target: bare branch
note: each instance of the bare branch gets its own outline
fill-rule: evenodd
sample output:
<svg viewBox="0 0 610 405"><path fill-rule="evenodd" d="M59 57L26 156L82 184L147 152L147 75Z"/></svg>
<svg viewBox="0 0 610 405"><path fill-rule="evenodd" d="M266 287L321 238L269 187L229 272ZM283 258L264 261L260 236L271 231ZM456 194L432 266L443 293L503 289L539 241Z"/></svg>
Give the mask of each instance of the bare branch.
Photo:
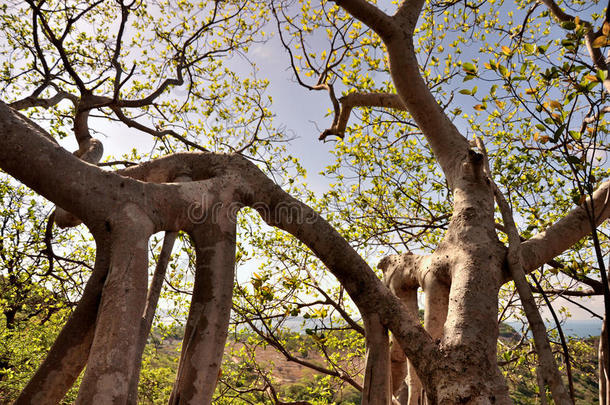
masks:
<svg viewBox="0 0 610 405"><path fill-rule="evenodd" d="M578 290L556 289L551 289L545 288L547 289L539 288L538 286L530 285L531 290L536 293L541 293L561 296L584 297L589 297L604 294L601 291L597 292L591 289L589 290Z"/></svg>
<svg viewBox="0 0 610 405"><path fill-rule="evenodd" d="M81 92L86 91L86 87L83 81L73 68L63 46L63 40L69 31L74 21L69 20L61 39L54 35L53 31L44 17L40 8L44 1L41 2L40 5L36 5L33 0L26 0L32 9L35 17L39 19L42 25L43 31L48 40L51 42L58 52L66 70ZM90 6L90 9L98 5L102 1L98 1Z"/></svg>
<svg viewBox="0 0 610 405"><path fill-rule="evenodd" d="M334 135L343 138L349 117L352 109L356 107L378 107L402 110L406 110L406 106L397 94L385 93L351 93L336 100L332 86L328 86L329 96L333 102L335 114L332 125L329 129L326 129L320 136L321 141L330 135Z"/></svg>
<svg viewBox="0 0 610 405"><path fill-rule="evenodd" d="M10 103L9 106L17 110L21 110L34 107L38 107L49 108L56 105L65 99L69 99L74 105L78 102L78 98L70 93L63 91L58 91L55 95L49 98L39 98L34 94L20 100Z"/></svg>
<svg viewBox="0 0 610 405"><path fill-rule="evenodd" d="M248 317L244 316L244 319L251 329L255 331L258 335L282 354L289 361L294 362L323 374L333 376L341 379L360 391L362 391L362 386L359 384L348 375L337 371L326 368L314 363L292 355L289 351L272 336L266 333L256 326Z"/></svg>

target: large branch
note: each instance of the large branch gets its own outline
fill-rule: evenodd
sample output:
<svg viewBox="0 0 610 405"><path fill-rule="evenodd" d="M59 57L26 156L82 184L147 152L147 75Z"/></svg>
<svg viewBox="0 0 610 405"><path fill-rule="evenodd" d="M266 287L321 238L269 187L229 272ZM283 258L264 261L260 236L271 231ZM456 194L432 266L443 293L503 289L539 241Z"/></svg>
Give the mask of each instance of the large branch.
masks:
<svg viewBox="0 0 610 405"><path fill-rule="evenodd" d="M97 201L105 201L110 204L109 198L103 190L89 188L97 182L93 179L99 176L99 170L91 165L87 165L57 144L46 138L51 137L38 126L0 101L0 160L3 170L12 175L42 195L83 219L95 215L95 210L86 211L85 205L94 206ZM51 177L41 175L57 173L60 166L63 176Z"/></svg>
<svg viewBox="0 0 610 405"><path fill-rule="evenodd" d="M379 9L379 8L365 0L334 0L334 2L356 18L361 21L375 31L380 37L385 38L389 37L396 32L392 18Z"/></svg>
<svg viewBox="0 0 610 405"><path fill-rule="evenodd" d="M234 172L234 181L240 183L241 201L257 210L268 224L285 230L304 242L339 280L363 314L378 315L382 323L390 329L421 374L436 378L437 374L426 372L437 365L424 359L438 358L437 346L417 321L413 320L404 309L400 301L383 285L367 264L338 232L316 212L306 205L293 198L267 178L261 171L248 161L237 155L229 156L206 154L176 154L121 171L123 174L147 180L156 179L164 181L160 176L164 171L170 172L175 165L191 167L191 178L196 179L207 176L214 176L229 171Z"/></svg>
<svg viewBox="0 0 610 405"><path fill-rule="evenodd" d="M79 216L102 226L112 210L121 208L121 204L134 203L147 211L154 219L155 231L185 229L194 225L192 215L193 203L200 201L202 194L221 191L222 184L241 184L239 199L242 203L254 207L269 224L284 229L306 244L322 261L344 286L362 313L377 314L382 323L392 331L423 376L439 377L429 372L436 364L427 360L440 358L437 345L417 322L413 321L403 309L400 301L381 282L365 261L333 227L311 208L287 194L252 163L238 155L194 154L176 154L120 171L122 175L106 172L82 161L58 146L51 143L35 128L4 104L0 102L0 165L4 170L42 195ZM194 182L181 184L148 184L123 176L131 176L146 181L169 181L182 174L190 175ZM200 180L210 179L211 184Z"/></svg>
<svg viewBox="0 0 610 405"><path fill-rule="evenodd" d="M453 188L458 180L461 165L468 157L469 143L461 134L440 106L421 76L413 42L413 32L418 16L421 12L424 2L420 0L404 2L400 7L396 15L389 17L372 4L362 0L337 0L336 3L379 34L387 48L391 75L398 94L409 112L429 142L436 158L447 177L449 185Z"/></svg>
<svg viewBox="0 0 610 405"><path fill-rule="evenodd" d="M123 204L134 199L147 202L143 205L151 216L157 216L156 226L161 230L175 230L177 218L188 210L188 206L184 206L182 214L177 211L178 205L184 203L185 199L177 199L173 203L175 211L169 211L162 195L174 192L177 185L166 185L161 188L147 188L140 182L129 178L103 171L94 165L86 163L51 140L47 133L27 118L0 101L0 168L57 205L81 219L90 226L104 226L104 221ZM175 176L166 181L172 181Z"/></svg>
<svg viewBox="0 0 610 405"><path fill-rule="evenodd" d="M587 235L592 231L588 216L584 206L579 206L571 211L563 218L553 225L536 235L521 244L524 271L528 272L532 271L559 255ZM592 204L594 209L595 224L598 225L605 221L610 215L610 181L606 181L594 192ZM591 204L588 198L585 204Z"/></svg>

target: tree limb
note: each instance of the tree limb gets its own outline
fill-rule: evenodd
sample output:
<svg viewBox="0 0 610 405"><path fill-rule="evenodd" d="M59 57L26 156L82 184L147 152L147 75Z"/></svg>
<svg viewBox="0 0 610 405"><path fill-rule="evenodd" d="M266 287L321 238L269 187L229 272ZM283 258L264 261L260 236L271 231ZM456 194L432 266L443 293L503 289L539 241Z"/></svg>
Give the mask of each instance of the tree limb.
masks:
<svg viewBox="0 0 610 405"><path fill-rule="evenodd" d="M374 5L365 0L332 0L337 4L357 19L361 21L372 29L383 38L388 38L397 32L395 28L394 20Z"/></svg>
<svg viewBox="0 0 610 405"><path fill-rule="evenodd" d="M329 94L334 106L334 116L332 126L324 131L320 136L319 140L323 140L330 135L334 135L343 138L350 115L352 109L356 107L376 107L389 108L401 110L406 110L406 106L397 94L387 93L350 93L336 100L332 86L329 86Z"/></svg>
<svg viewBox="0 0 610 405"><path fill-rule="evenodd" d="M49 108L56 105L60 102L65 99L69 99L73 104L77 103L78 99L77 97L67 92L63 91L58 91L55 95L49 98L39 98L33 95L26 97L20 100L15 101L9 104L9 106L17 110L21 110L34 107L38 107Z"/></svg>
<svg viewBox="0 0 610 405"><path fill-rule="evenodd" d="M521 244L524 270L530 272L538 268L563 252L571 246L587 235L591 233L591 227L587 213L583 205L581 205L572 210L560 220L543 231L535 235ZM595 210L594 216L596 225L600 224L610 217L610 180L601 184L599 188L593 193L593 206ZM590 204L590 202L586 202L582 204Z"/></svg>
<svg viewBox="0 0 610 405"><path fill-rule="evenodd" d="M593 43L600 34L602 30L594 31L591 23L581 19L580 23L590 27L590 28L585 35L585 44L589 54L596 68L600 70L608 71L608 65L599 47L594 47ZM554 0L540 0L549 10L556 19L561 22L575 22L575 17L564 12ZM610 79L606 78L603 82L603 85L607 92L610 92ZM610 22L606 17L605 22Z"/></svg>

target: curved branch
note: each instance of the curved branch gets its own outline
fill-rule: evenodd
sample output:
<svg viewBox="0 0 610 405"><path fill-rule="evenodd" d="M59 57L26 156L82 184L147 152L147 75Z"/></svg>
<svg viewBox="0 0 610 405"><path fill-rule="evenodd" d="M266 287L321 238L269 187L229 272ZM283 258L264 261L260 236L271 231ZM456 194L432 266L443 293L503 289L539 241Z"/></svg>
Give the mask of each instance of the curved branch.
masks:
<svg viewBox="0 0 610 405"><path fill-rule="evenodd" d="M337 4L357 19L361 21L375 31L381 37L385 39L390 37L397 32L394 20L374 5L365 0L332 0Z"/></svg>
<svg viewBox="0 0 610 405"><path fill-rule="evenodd" d="M289 232L307 245L322 261L343 285L363 315L379 316L381 324L390 329L416 367L420 375L427 376L423 385L433 387L442 376L436 370L442 358L437 345L425 330L404 311L402 304L382 283L366 262L330 224L310 207L292 197L272 181L255 165L239 155L227 155L183 153L169 156L118 172L123 175L105 172L97 167L83 162L59 147L44 140L37 130L16 116L12 109L0 102L0 164L4 170L54 202L65 206L68 210L98 226L103 226L109 212L128 202L137 203L155 219L154 230L176 230L179 226L188 231L196 225L188 214L193 201L200 201L202 193L209 193L221 184L231 184L236 190L235 200L255 209L268 224ZM178 171L188 174L194 181L183 184L149 184L124 177L129 174L144 180L164 182L176 177ZM168 207L168 195L176 196Z"/></svg>
<svg viewBox="0 0 610 405"><path fill-rule="evenodd" d="M206 149L199 145L187 139L183 136L179 134L172 130L155 130L148 127L126 116L119 107L113 105L109 106L116 115L118 119L131 128L135 128L141 131L149 134L157 138L162 138L168 135L182 142L186 145L190 146L195 149L202 151L207 151Z"/></svg>
<svg viewBox="0 0 610 405"><path fill-rule="evenodd" d="M37 17L41 21L43 32L47 38L56 49L57 50L67 72L71 76L79 90L82 92L86 92L86 87L84 82L74 69L63 46L63 42L65 38L70 31L73 24L87 12L98 5L102 3L103 0L97 1L91 4L75 18L69 19L63 32L62 37L58 38L54 34L52 29L42 14L41 6L43 2L38 5L37 6L33 0L26 0L33 11L35 18Z"/></svg>
<svg viewBox="0 0 610 405"><path fill-rule="evenodd" d="M74 104L78 103L78 98L70 93L63 91L58 91L55 95L49 98L39 98L36 96L32 95L16 101L9 104L9 106L17 110L21 110L30 108L34 107L38 107L49 108L56 105L64 99L68 99Z"/></svg>
<svg viewBox="0 0 610 405"><path fill-rule="evenodd" d="M319 139L323 140L330 135L334 135L343 138L350 115L352 109L358 107L378 107L395 109L405 111L406 107L399 95L390 93L351 93L336 100L332 86L327 86L329 91L329 95L333 103L335 112L332 126L321 134Z"/></svg>
<svg viewBox="0 0 610 405"><path fill-rule="evenodd" d="M530 272L538 268L563 252L587 235L591 233L591 227L587 213L583 204L571 211L560 220L543 231L535 235L521 244L524 270ZM593 199L592 203L587 199L584 204L592 205L595 209L594 215L596 225L600 224L610 217L610 181L605 181L593 194Z"/></svg>

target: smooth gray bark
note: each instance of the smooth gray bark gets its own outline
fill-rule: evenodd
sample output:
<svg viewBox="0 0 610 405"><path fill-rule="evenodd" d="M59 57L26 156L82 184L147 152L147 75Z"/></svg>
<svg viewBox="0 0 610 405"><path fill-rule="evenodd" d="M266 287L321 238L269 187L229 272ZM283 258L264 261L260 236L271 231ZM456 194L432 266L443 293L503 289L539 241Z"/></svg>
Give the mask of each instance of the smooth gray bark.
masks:
<svg viewBox="0 0 610 405"><path fill-rule="evenodd" d="M206 221L190 233L196 250L196 272L192 299L184 336L178 373L169 404L174 405L210 404L219 375L231 312L235 261L236 227L235 218L230 217L230 213L223 211L218 217L218 222Z"/></svg>
<svg viewBox="0 0 610 405"><path fill-rule="evenodd" d="M128 401L129 383L139 371L140 355L137 350L140 330L140 320L143 313L147 291L148 239L152 233L153 225L149 218L134 205L128 204L109 222L110 234L110 265L103 291L95 329L95 333L86 369L75 404L124 404Z"/></svg>

